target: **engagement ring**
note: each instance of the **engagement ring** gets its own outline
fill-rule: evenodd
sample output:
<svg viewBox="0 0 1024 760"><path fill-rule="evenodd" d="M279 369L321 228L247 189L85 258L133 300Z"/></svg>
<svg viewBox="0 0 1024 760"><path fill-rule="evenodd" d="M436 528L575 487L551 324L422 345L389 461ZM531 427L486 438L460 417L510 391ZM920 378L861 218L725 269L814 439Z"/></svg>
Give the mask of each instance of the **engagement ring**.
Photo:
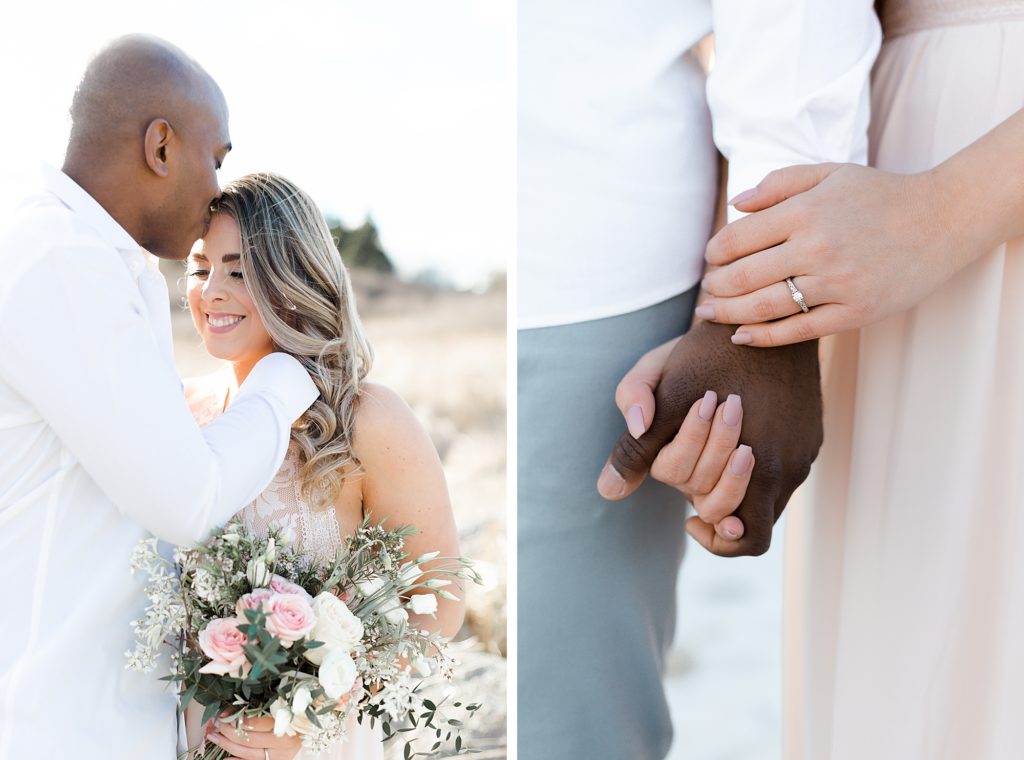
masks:
<svg viewBox="0 0 1024 760"><path fill-rule="evenodd" d="M804 299L802 292L796 287L792 278L788 277L785 281L791 292L792 298L799 306L804 313L808 312L809 308Z"/></svg>

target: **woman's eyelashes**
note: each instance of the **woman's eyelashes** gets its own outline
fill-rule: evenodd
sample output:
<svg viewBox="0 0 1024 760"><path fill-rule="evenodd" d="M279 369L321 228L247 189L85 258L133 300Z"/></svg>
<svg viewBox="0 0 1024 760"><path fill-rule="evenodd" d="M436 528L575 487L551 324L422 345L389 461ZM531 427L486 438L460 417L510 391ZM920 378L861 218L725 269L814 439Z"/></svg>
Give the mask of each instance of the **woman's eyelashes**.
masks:
<svg viewBox="0 0 1024 760"><path fill-rule="evenodd" d="M210 274L209 270L197 269L188 271L186 275L202 280L207 278ZM244 274L240 271L234 271L229 273L229 276L238 280L244 280Z"/></svg>

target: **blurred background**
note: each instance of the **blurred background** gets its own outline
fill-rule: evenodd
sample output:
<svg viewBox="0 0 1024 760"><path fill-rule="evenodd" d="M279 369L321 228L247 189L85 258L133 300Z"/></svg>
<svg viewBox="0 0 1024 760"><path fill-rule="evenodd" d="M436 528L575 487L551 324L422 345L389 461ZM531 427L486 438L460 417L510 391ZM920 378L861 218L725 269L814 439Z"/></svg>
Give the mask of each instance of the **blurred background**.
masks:
<svg viewBox="0 0 1024 760"><path fill-rule="evenodd" d="M312 195L327 217L353 277L358 306L377 357L369 379L392 387L407 401L431 435L444 464L465 554L477 560L486 585L470 590L467 620L457 645L459 696L484 704L464 734L481 759L506 757L506 262L512 259L514 97L510 75L514 3L465 0L425 3L414 0L307 0L299 5L263 1L206 3L184 0L169 5L107 0L101 6L68 2L20 4L15 20L7 9L0 30L0 90L5 116L0 145L0 208L9 208L34 184L39 160L60 167L70 123L66 111L89 57L109 40L131 31L156 34L183 48L216 78L229 101L232 149L219 175L222 184L249 172L271 170L290 178ZM184 265L162 262L171 297L177 363L183 377L220 369L202 349L187 313L181 309ZM388 752L401 757L397 741Z"/></svg>

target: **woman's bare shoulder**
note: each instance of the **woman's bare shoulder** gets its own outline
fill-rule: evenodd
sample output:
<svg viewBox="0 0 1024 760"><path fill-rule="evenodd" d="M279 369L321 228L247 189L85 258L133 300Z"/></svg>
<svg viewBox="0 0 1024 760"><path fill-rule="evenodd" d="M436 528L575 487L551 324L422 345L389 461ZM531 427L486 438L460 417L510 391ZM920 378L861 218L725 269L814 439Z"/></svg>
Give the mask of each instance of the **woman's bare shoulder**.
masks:
<svg viewBox="0 0 1024 760"><path fill-rule="evenodd" d="M361 387L354 415L353 449L360 458L365 454L370 455L410 444L414 444L419 440L429 441L425 431L408 404L392 389L376 383L364 383Z"/></svg>

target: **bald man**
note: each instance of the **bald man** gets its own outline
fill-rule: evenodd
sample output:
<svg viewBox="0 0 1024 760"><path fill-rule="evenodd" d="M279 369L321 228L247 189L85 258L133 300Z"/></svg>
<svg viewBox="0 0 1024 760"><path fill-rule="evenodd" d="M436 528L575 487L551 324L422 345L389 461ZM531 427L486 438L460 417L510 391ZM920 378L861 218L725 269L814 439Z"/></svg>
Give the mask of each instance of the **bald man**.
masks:
<svg viewBox="0 0 1024 760"><path fill-rule="evenodd" d="M63 170L48 169L44 189L25 199L0 237L0 555L0 575L6 586L0 630L0 758L174 759L176 755L176 696L158 674L126 670L125 652L134 646L130 622L144 616L143 577L131 577L128 564L135 545L151 534L178 545L200 541L264 489L283 462L292 424L318 396L314 385L294 357L274 353L257 364L225 414L201 432L190 415L172 364L168 294L152 256L183 260L210 220L210 205L219 195L216 172L231 147L224 95L202 68L176 47L157 39L132 35L115 41L91 61L71 103L72 127ZM231 754L251 760L289 760L300 749L295 739L276 739L264 726Z"/></svg>

